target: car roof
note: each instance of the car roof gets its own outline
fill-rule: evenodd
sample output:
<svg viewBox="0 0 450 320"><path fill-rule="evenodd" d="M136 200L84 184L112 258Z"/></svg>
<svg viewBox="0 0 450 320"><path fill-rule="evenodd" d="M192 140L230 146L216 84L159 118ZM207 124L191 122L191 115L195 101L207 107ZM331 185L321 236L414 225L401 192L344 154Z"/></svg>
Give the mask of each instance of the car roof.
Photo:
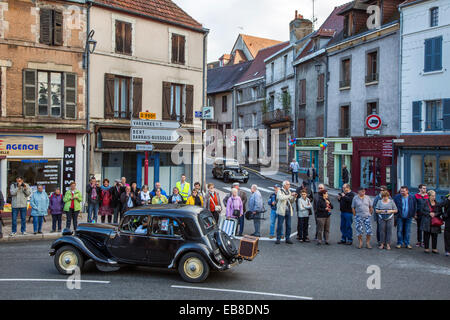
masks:
<svg viewBox="0 0 450 320"><path fill-rule="evenodd" d="M143 215L155 213L182 216L196 216L204 210L204 208L197 206L188 205L180 204L167 204L163 205L150 205L138 207L130 210L125 213L125 216L130 215Z"/></svg>

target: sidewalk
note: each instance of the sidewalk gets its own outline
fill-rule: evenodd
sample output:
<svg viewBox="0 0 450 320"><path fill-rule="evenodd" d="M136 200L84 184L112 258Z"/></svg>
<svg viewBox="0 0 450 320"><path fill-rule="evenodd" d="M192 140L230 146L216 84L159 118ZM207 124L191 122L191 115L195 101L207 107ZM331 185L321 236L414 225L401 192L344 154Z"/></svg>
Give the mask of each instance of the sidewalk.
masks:
<svg viewBox="0 0 450 320"><path fill-rule="evenodd" d="M12 237L9 236L11 232L12 225L11 218L2 217L5 224L2 229L3 237L0 241L0 243L4 242L21 241L45 240L50 239L56 239L62 236L61 232L51 233L52 223L52 218L50 214L45 217L46 221L43 223L42 230L43 234L33 234L33 223L31 218L29 221L29 216L27 216L26 231L27 235L22 235L20 231L21 225L21 221L19 216L17 222L17 231L16 236ZM85 222L87 215L86 213L79 215L78 219L78 223ZM66 223L66 216L67 215L63 214L62 221L62 230L64 230Z"/></svg>

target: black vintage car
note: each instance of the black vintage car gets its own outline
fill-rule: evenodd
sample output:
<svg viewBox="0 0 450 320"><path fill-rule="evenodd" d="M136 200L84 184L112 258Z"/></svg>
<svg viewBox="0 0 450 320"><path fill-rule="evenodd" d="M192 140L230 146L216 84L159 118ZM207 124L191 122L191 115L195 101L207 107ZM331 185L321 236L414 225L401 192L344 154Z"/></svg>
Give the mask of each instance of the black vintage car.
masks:
<svg viewBox="0 0 450 320"><path fill-rule="evenodd" d="M217 179L223 179L224 182L227 183L231 181L242 181L243 183L247 183L249 178L248 172L244 169L242 169L237 161L233 159L216 158L212 172L213 177Z"/></svg>
<svg viewBox="0 0 450 320"><path fill-rule="evenodd" d="M117 270L124 265L150 266L177 269L183 279L189 282L202 282L208 277L210 269L224 271L241 262L242 258L238 256L238 251L232 239L225 233L220 231L212 215L201 207L181 205L152 205L131 210L126 213L119 225L101 224L80 224L74 234L69 230L64 230L63 235L52 244L49 256L54 256L54 263L58 271L62 274L73 274L77 267L82 269L84 262L91 259L95 262L99 270Z"/></svg>

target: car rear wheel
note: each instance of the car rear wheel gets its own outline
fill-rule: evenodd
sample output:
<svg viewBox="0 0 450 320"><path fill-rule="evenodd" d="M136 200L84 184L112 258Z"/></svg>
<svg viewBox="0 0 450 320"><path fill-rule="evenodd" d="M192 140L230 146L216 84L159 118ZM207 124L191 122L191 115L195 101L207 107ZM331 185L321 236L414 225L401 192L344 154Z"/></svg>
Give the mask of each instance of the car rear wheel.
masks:
<svg viewBox="0 0 450 320"><path fill-rule="evenodd" d="M183 280L188 282L195 283L199 283L204 281L208 277L210 270L210 268L208 264L205 260L201 255L197 253L192 252L184 255L181 259L178 265L178 270Z"/></svg>
<svg viewBox="0 0 450 320"><path fill-rule="evenodd" d="M79 250L72 246L64 246L59 248L56 253L54 259L54 261L57 271L64 275L70 275L74 273L77 268L81 270L84 264L84 259L82 255Z"/></svg>

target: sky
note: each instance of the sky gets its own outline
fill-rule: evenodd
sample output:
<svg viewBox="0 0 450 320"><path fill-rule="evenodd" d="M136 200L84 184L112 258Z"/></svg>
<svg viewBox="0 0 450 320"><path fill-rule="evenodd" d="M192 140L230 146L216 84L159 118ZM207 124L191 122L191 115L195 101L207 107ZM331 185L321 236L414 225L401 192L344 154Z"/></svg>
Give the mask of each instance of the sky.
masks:
<svg viewBox="0 0 450 320"><path fill-rule="evenodd" d="M225 1L221 0L172 0L186 12L210 31L208 38L208 62L216 61L222 54L230 52L239 33L262 37L276 40L285 41L289 40L289 22L294 19L295 9L306 18L312 20L313 10L313 0L229 0ZM349 0L315 0L315 15L317 19L316 28L320 26L336 6L349 2Z"/></svg>

